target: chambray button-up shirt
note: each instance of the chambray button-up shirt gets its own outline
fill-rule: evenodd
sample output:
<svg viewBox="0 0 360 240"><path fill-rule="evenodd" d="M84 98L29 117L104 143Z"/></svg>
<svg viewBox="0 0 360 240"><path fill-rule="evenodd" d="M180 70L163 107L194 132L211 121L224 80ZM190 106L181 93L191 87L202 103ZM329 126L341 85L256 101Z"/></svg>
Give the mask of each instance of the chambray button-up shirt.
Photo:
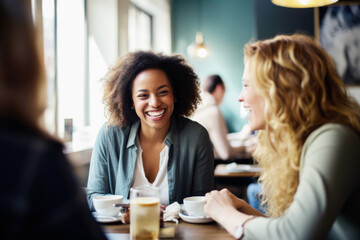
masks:
<svg viewBox="0 0 360 240"><path fill-rule="evenodd" d="M214 162L213 149L207 130L196 122L183 117L172 117L169 131L164 141L169 148L169 157L167 169L169 190L169 203L176 202L182 203L184 197L199 195L203 195L214 188ZM106 129L106 124L103 125L98 134L93 150L90 167L87 190L88 203L93 211L92 197L99 195L116 194L129 198L129 191L132 184L137 156L137 149L135 141L140 125L140 120L131 125L121 128L117 126L110 126Z"/></svg>

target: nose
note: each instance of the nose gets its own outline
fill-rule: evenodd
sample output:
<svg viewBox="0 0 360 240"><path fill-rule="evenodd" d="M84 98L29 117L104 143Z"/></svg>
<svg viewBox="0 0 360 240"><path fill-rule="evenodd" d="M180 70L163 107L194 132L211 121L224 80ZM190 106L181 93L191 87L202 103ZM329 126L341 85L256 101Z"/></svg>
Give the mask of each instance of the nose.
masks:
<svg viewBox="0 0 360 240"><path fill-rule="evenodd" d="M243 89L240 93L239 98L238 96L238 101L241 102L245 101L244 100L243 95Z"/></svg>
<svg viewBox="0 0 360 240"><path fill-rule="evenodd" d="M158 96L154 95L150 98L149 105L152 107L159 107L161 103L160 98L159 100Z"/></svg>

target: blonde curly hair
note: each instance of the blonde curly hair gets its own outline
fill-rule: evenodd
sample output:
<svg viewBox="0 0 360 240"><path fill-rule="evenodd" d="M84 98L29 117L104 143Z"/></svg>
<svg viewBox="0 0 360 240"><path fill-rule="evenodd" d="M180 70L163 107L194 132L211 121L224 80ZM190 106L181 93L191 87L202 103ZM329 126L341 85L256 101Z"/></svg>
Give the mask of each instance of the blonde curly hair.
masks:
<svg viewBox="0 0 360 240"><path fill-rule="evenodd" d="M299 183L299 172L300 156L304 142L314 129L326 123L340 123L348 126L360 134L360 107L356 101L348 95L346 89L335 68L333 61L325 51L311 38L304 35L296 34L291 36L280 35L272 39L246 44L244 48L245 62L251 62L254 69L250 69L258 94L264 98L265 104L264 115L266 123L266 128L258 133L258 144L253 154L254 158L264 169L262 176L258 180L263 183L263 191L262 200L267 208L268 215L275 217L283 215L292 202Z"/></svg>

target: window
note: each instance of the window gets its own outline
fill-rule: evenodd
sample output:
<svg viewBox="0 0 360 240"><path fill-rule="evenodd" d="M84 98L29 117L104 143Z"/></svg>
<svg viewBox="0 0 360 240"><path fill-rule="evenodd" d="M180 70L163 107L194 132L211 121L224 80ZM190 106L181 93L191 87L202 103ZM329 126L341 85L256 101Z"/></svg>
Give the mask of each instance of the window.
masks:
<svg viewBox="0 0 360 240"><path fill-rule="evenodd" d="M64 137L65 121L72 118L73 128L73 149L75 143L80 145L86 142L92 144L98 130L105 120L104 107L101 100L102 96L102 85L101 80L105 75L109 67L125 52L137 49L150 49L163 52L170 52L170 6L168 0L151 0L147 1L129 0L73 0L69 1L59 0L32 0L32 4L35 23L43 35L43 41L46 71L48 80L48 107L45 114L46 129L62 138Z"/></svg>
<svg viewBox="0 0 360 240"><path fill-rule="evenodd" d="M128 21L129 27L128 26L129 34L129 49L130 51L142 49L143 50L148 50L153 48L152 39L152 16L144 11L140 8L133 4L130 4L129 11Z"/></svg>
<svg viewBox="0 0 360 240"><path fill-rule="evenodd" d="M71 1L57 1L57 32L56 36L57 46L57 82L58 104L57 112L58 128L58 132L60 136L64 136L64 127L65 119L73 119L73 130L76 131L85 126L85 117L87 109L85 104L86 88L86 57L85 59L86 43L84 0L73 0Z"/></svg>

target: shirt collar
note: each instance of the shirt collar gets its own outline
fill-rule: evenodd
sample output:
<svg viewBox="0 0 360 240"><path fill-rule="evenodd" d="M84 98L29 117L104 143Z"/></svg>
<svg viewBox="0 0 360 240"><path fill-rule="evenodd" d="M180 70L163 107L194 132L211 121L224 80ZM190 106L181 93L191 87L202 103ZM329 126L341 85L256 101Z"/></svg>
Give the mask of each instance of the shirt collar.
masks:
<svg viewBox="0 0 360 240"><path fill-rule="evenodd" d="M177 122L176 117L173 117L172 115L171 119L169 131L164 141L165 144L169 147L171 147L171 145L177 145L178 139ZM140 124L140 120L137 121L131 125L128 139L127 148L134 146L136 146L136 138Z"/></svg>

